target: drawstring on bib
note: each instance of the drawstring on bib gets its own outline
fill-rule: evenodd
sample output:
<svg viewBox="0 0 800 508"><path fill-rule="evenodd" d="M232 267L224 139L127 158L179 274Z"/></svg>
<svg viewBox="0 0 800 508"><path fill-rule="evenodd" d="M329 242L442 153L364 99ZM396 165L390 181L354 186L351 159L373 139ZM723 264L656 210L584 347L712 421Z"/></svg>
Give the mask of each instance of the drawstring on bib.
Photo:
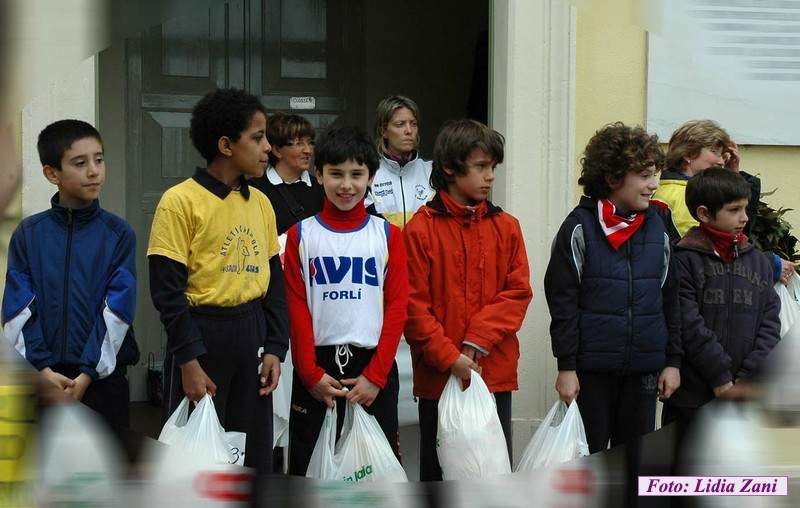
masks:
<svg viewBox="0 0 800 508"><path fill-rule="evenodd" d="M344 375L344 368L349 362L349 360L352 356L352 352L350 351L349 344L342 345L336 345L335 361L340 370L340 374ZM344 360L340 360L343 356Z"/></svg>

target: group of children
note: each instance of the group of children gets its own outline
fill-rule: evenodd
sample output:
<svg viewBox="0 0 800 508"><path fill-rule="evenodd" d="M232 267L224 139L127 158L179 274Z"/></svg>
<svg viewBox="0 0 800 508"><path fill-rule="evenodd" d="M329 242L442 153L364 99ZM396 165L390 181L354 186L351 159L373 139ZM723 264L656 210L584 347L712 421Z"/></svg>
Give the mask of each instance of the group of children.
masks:
<svg viewBox="0 0 800 508"><path fill-rule="evenodd" d="M391 224L364 201L375 181L392 182L392 175L375 175L383 163L417 164L417 106L402 97L390 100L377 143L356 127L330 127L315 142L313 128L298 117L282 117L274 129L259 98L238 89L219 89L205 96L192 111L191 140L208 165L163 194L154 216L148 247L150 292L168 336L164 371L165 413L170 413L184 396L195 401L210 393L225 430L247 432L246 464L269 472L272 442L271 394L279 382L292 382L289 472L304 476L328 406L344 412L344 401L361 404L375 417L399 458L397 349L403 333L411 348L414 394L419 401L421 480L442 479L436 451L438 399L450 374L468 380L472 369L480 372L492 392L511 456L511 392L518 388L519 332L532 296L528 261L520 222L488 200L497 167L504 158L504 137L476 120L446 122L436 138L425 203L412 214L404 207ZM686 205L699 224L679 240L668 208L651 203L664 157L656 137L617 122L598 131L586 147L580 179L585 194L556 235L545 279L554 354L558 363L557 392L563 401L578 400L592 453L654 430L656 397L666 400L663 421L690 421L695 409L714 396L737 395L778 340L778 299L772 287L773 269L743 236L750 189L737 172L712 167L691 178L686 187ZM5 335L48 383L123 426L128 398L125 368L139 359L132 331L135 298L134 235L127 223L100 208L97 200L105 174L101 135L85 122L66 120L49 125L38 137L45 176L58 187L51 209L23 220L12 238L2 314ZM291 343L294 379L281 379L281 364ZM305 199L313 192L322 197L319 206ZM287 231L283 260L278 234ZM288 212L275 216L279 200Z"/></svg>

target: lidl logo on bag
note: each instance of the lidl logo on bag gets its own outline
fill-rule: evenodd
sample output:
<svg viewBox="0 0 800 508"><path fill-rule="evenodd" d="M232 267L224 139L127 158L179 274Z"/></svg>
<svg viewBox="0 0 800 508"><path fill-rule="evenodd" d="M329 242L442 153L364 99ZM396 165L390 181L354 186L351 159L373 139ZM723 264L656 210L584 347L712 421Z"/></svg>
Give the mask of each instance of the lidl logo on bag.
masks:
<svg viewBox="0 0 800 508"><path fill-rule="evenodd" d="M356 284L364 284L377 287L379 283L376 258L372 257L368 258L340 256L336 257L330 256L320 256L309 259L308 265L311 285L339 284L349 275L349 282Z"/></svg>
<svg viewBox="0 0 800 508"><path fill-rule="evenodd" d="M373 473L373 469L371 465L365 465L360 469L356 471L350 476L343 477L343 481L350 482L358 482L364 480L365 478Z"/></svg>

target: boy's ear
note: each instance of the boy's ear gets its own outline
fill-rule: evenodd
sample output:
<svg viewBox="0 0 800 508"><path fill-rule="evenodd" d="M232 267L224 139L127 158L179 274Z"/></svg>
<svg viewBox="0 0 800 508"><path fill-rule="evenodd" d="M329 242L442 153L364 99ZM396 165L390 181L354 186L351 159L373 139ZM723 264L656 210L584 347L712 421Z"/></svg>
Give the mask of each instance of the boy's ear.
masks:
<svg viewBox="0 0 800 508"><path fill-rule="evenodd" d="M713 217L710 213L708 209L705 205L702 205L697 208L696 212L698 219L701 223L707 223L713 221Z"/></svg>
<svg viewBox="0 0 800 508"><path fill-rule="evenodd" d="M61 175L60 170L49 165L43 165L43 174L48 181L53 184L57 186L60 184L60 177Z"/></svg>
<svg viewBox="0 0 800 508"><path fill-rule="evenodd" d="M614 191L620 188L622 184L623 180L624 179L614 180L611 176L607 175L605 177L605 181L609 188L613 191Z"/></svg>
<svg viewBox="0 0 800 508"><path fill-rule="evenodd" d="M322 177L323 179L323 173L320 169L315 167L315 175L318 183L321 185L323 184Z"/></svg>
<svg viewBox="0 0 800 508"><path fill-rule="evenodd" d="M376 173L373 173L372 176L369 177L368 183L368 187L371 187L374 179L376 175Z"/></svg>
<svg viewBox="0 0 800 508"><path fill-rule="evenodd" d="M231 146L232 144L230 140L227 136L221 136L218 141L218 151L223 155L230 157L232 154L232 150Z"/></svg>
<svg viewBox="0 0 800 508"><path fill-rule="evenodd" d="M443 166L442 168L443 172L449 176L453 177L455 176L455 172L450 168L446 166Z"/></svg>

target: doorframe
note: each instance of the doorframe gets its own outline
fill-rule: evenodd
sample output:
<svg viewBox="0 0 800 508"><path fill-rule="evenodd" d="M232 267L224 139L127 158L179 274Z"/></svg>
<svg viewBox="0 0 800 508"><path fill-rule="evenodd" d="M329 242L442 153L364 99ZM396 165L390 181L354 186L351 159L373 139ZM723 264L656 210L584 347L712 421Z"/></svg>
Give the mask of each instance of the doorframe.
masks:
<svg viewBox="0 0 800 508"><path fill-rule="evenodd" d="M505 162L498 170L492 198L518 218L521 224L529 258L535 303L529 307L524 325L519 334L522 360L518 367L520 394L515 403L515 422L520 430L515 437L520 451L531 434L531 422L540 421L557 397L552 385L556 370L549 343L549 314L542 298L544 272L550 255L550 245L564 218L575 203L575 123L576 7L566 0L492 0L490 7L490 80L489 116L491 126L506 137Z"/></svg>

